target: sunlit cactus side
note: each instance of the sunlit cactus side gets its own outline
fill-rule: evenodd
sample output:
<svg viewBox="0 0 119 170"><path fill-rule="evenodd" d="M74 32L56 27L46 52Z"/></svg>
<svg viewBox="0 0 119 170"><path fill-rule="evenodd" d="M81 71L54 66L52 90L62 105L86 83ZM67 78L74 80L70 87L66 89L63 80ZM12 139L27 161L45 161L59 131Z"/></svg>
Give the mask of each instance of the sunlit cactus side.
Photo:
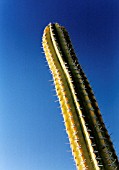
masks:
<svg viewBox="0 0 119 170"><path fill-rule="evenodd" d="M50 24L45 28L43 36L43 42L42 40L44 50L49 67L53 76L53 79L55 84L56 92L58 96L68 136L74 159L76 163L77 170L119 170L119 163L114 148L107 130L104 123L93 92L87 79L81 67L78 62L78 60L73 49L70 39L67 32L65 28L56 23L57 24Z"/></svg>

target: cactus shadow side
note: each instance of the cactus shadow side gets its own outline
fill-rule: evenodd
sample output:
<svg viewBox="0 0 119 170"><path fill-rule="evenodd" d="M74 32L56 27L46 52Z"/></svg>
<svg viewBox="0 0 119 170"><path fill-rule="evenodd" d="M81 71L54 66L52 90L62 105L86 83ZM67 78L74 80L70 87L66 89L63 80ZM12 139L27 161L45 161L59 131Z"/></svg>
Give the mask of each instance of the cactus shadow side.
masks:
<svg viewBox="0 0 119 170"><path fill-rule="evenodd" d="M50 23L44 30L43 39L42 41L45 54L50 69L52 74L55 85L57 96L58 96L67 132L73 156L76 163L77 170L119 170L119 162L109 135L104 123L96 100L92 89L87 78L80 65L76 56L69 37L68 33L65 28L57 23L53 24Z"/></svg>

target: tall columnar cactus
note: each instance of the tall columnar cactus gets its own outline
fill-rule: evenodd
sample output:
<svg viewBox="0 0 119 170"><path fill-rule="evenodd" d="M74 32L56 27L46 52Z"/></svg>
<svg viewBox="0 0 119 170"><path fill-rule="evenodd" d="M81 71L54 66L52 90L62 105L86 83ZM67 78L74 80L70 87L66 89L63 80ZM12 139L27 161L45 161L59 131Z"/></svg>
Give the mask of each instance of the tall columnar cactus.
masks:
<svg viewBox="0 0 119 170"><path fill-rule="evenodd" d="M57 24L50 24L45 28L43 36L43 46L46 57L53 76L54 81L56 90L59 100L62 111L67 133L69 138L70 144L72 151L76 164L78 170L119 170L119 163L111 140L104 123L93 92L87 79L81 67L78 62L78 60L75 54L69 37L67 32L65 28L56 23Z"/></svg>

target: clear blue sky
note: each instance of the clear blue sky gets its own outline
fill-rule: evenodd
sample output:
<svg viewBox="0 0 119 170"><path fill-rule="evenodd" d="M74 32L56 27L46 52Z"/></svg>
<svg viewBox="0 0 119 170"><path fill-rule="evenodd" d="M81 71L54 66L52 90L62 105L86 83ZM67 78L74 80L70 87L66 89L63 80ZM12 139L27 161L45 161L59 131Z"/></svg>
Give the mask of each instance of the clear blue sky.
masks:
<svg viewBox="0 0 119 170"><path fill-rule="evenodd" d="M57 22L66 27L69 32L71 38L77 55L82 66L87 76L90 81L94 91L107 128L109 125L109 133L112 133L112 137L117 153L119 153L119 70L119 0L75 0L71 1L67 0L7 0L1 0L0 3L0 170L74 170L76 169L70 152L66 152L70 150L66 133L64 127L62 116L58 108L59 104L54 102L57 98L53 96L54 94L53 87L49 81L51 78L50 72L46 66L44 54L42 54L41 44L43 31L46 25L50 22Z"/></svg>

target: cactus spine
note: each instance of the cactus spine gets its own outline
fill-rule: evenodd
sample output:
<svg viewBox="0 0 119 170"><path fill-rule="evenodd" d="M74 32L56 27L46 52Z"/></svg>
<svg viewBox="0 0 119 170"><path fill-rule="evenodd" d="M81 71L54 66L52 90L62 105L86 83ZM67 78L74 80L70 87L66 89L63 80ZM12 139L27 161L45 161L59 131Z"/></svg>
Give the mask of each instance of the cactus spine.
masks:
<svg viewBox="0 0 119 170"><path fill-rule="evenodd" d="M59 100L62 111L67 133L69 138L70 144L75 161L76 162L77 170L119 170L119 163L109 135L104 124L100 111L92 90L88 81L81 67L78 62L77 58L75 54L69 37L67 32L65 28L56 23L57 24L50 24L45 28L43 36L43 46L44 50L54 81L56 90Z"/></svg>

